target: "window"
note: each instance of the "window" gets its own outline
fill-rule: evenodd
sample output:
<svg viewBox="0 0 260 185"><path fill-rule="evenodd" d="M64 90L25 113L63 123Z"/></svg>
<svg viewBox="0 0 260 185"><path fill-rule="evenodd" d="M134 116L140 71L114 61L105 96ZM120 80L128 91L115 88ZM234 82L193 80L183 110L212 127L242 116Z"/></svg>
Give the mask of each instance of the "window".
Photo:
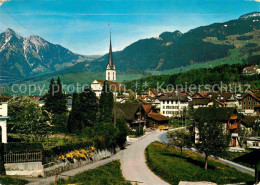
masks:
<svg viewBox="0 0 260 185"><path fill-rule="evenodd" d="M169 100L167 100L167 104L169 104Z"/></svg>
<svg viewBox="0 0 260 185"><path fill-rule="evenodd" d="M253 146L254 146L258 147L259 145L259 143L257 142L253 142Z"/></svg>
<svg viewBox="0 0 260 185"><path fill-rule="evenodd" d="M108 72L108 75L110 75L110 72Z"/></svg>

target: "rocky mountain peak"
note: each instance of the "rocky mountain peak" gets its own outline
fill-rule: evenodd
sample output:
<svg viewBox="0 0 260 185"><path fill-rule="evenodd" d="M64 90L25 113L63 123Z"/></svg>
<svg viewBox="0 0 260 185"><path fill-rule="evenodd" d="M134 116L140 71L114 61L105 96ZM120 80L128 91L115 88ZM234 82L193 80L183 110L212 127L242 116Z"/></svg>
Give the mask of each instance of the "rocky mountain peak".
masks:
<svg viewBox="0 0 260 185"><path fill-rule="evenodd" d="M250 13L240 16L239 19L246 19L256 17L260 17L260 12L258 11Z"/></svg>

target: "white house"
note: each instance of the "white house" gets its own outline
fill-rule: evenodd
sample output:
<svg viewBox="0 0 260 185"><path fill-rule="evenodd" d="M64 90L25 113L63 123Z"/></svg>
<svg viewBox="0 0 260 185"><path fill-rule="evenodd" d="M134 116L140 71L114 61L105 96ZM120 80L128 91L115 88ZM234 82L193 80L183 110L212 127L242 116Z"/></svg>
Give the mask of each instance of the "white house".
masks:
<svg viewBox="0 0 260 185"><path fill-rule="evenodd" d="M172 93L168 93L164 95L159 98L160 104L160 113L165 116L172 117L181 117L182 113L185 108L188 109L188 106L189 104L187 96L181 94L181 93L174 92Z"/></svg>
<svg viewBox="0 0 260 185"><path fill-rule="evenodd" d="M7 102L3 102L1 103L0 104L0 126L2 130L2 138L1 136L2 143L7 143L7 120L9 119L8 114L8 104Z"/></svg>
<svg viewBox="0 0 260 185"><path fill-rule="evenodd" d="M251 75L260 74L260 68L259 70L258 66L252 66L248 67L245 67L243 70L243 74L246 75Z"/></svg>

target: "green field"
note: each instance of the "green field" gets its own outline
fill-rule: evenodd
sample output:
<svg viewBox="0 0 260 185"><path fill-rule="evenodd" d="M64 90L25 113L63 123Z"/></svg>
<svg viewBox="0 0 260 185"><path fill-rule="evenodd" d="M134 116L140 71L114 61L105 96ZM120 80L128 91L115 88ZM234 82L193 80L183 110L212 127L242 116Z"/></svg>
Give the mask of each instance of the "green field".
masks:
<svg viewBox="0 0 260 185"><path fill-rule="evenodd" d="M208 169L206 172L204 169L204 158L202 155L189 151L183 151L183 157L180 156L180 149L169 147L163 144L158 142L154 142L146 148L146 155L147 163L149 167L152 171L163 179L171 184L176 185L181 181L205 181L214 182L218 184L222 184L246 182L253 182L254 180L253 176L241 172L225 164L209 158L208 165Z"/></svg>
<svg viewBox="0 0 260 185"><path fill-rule="evenodd" d="M99 167L95 169L89 170L85 172L79 174L66 180L64 179L58 179L57 185L72 184L91 185L130 185L130 183L125 181L125 180L120 169L120 162L118 161L114 161Z"/></svg>

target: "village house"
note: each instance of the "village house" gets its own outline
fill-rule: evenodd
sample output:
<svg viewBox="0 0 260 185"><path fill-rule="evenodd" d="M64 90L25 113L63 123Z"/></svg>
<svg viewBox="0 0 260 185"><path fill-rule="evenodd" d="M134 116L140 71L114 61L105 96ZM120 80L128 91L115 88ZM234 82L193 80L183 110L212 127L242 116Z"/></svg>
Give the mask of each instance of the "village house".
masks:
<svg viewBox="0 0 260 185"><path fill-rule="evenodd" d="M144 109L143 109L141 104L137 103L125 103L123 104L119 103L115 103L114 107L113 108L113 115L116 117L121 117L127 121L129 128L135 130L140 127L144 127L146 124L146 115Z"/></svg>
<svg viewBox="0 0 260 185"><path fill-rule="evenodd" d="M153 97L157 96L159 92L158 91L156 88L150 88L147 93L149 95L147 96Z"/></svg>
<svg viewBox="0 0 260 185"><path fill-rule="evenodd" d="M151 127L156 128L160 125L168 125L168 121L171 119L168 117L166 117L156 112L156 110L150 105L146 105L138 103L128 103L128 102L123 104L119 103L116 103L113 109L113 115L117 117L120 116L125 119L128 123L129 128L135 130L139 127L143 127L144 129L149 128Z"/></svg>
<svg viewBox="0 0 260 185"><path fill-rule="evenodd" d="M147 118L146 125L148 127L152 127L157 128L162 125L166 127L168 127L168 122L170 119L171 118L162 115L158 113L157 112L156 108L154 106L147 104L143 104L142 107L144 110L146 114L146 120Z"/></svg>
<svg viewBox="0 0 260 185"><path fill-rule="evenodd" d="M248 94L243 95L241 102L241 108L243 112L243 114L248 115L256 115L258 111L258 108L260 104L260 94L246 93ZM256 110L257 112L254 111Z"/></svg>
<svg viewBox="0 0 260 185"><path fill-rule="evenodd" d="M243 74L246 75L251 75L260 74L260 68L259 70L258 66L252 66L248 67L245 67L243 70Z"/></svg>
<svg viewBox="0 0 260 185"><path fill-rule="evenodd" d="M170 117L181 117L183 113L184 109L188 109L189 104L189 100L187 96L179 92L173 92L169 93L166 93L160 97L159 96L160 106L160 113L165 116Z"/></svg>
<svg viewBox="0 0 260 185"><path fill-rule="evenodd" d="M198 122L205 121L205 119L208 123L206 124L210 124L210 122L217 122L221 124L223 124L224 131L225 133L230 135L231 137L230 146L235 147L241 147L240 139L238 133L240 125L240 121L241 117L238 113L236 108L226 107L221 107L217 108L211 107L201 107L196 110L195 115L195 126L193 129L195 133L195 143L197 143L199 138L199 131L196 125L197 125Z"/></svg>

